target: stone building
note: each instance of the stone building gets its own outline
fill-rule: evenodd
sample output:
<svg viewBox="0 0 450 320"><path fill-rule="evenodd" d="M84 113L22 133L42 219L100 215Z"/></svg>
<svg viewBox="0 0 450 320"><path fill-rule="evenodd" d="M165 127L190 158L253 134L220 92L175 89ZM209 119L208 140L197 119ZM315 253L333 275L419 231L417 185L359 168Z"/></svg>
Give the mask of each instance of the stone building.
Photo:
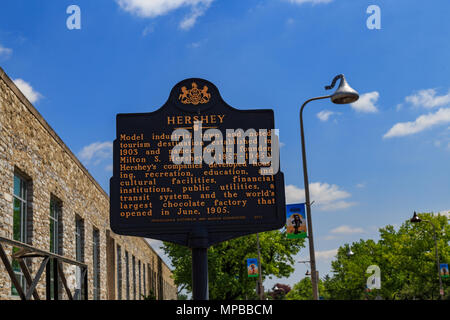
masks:
<svg viewBox="0 0 450 320"><path fill-rule="evenodd" d="M107 194L0 67L0 241L11 267L8 272L5 262L0 259L0 299L19 299L17 288L12 284L10 274L14 272L25 293L31 282L19 261L11 256L20 250L4 239L18 241L43 252L48 252L71 260L83 262L87 268L87 276L82 276L81 267L61 262L63 279L56 273L58 298L63 299L70 297L65 289L66 285L75 299L86 296L81 284L84 278L87 282L87 298L92 299L140 299L153 293L159 299L176 299L177 289L171 277L171 271L146 241L142 238L120 236L113 233L109 226L109 198ZM55 288L51 265L45 268L33 294L44 300L49 295L54 299L54 289L47 291L47 283L52 283L51 288ZM33 278L39 271L45 258L25 258L26 265Z"/></svg>

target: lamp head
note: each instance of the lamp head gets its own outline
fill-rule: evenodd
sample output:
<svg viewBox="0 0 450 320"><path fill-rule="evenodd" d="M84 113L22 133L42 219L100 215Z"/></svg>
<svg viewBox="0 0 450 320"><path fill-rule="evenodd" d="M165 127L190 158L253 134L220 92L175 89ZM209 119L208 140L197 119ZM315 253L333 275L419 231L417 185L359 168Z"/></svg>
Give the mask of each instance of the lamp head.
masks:
<svg viewBox="0 0 450 320"><path fill-rule="evenodd" d="M307 272L306 271L305 276L310 276L311 274L308 269Z"/></svg>
<svg viewBox="0 0 450 320"><path fill-rule="evenodd" d="M414 212L414 214L412 218L410 220L411 223L418 223L422 221L422 219L418 216L416 212Z"/></svg>
<svg viewBox="0 0 450 320"><path fill-rule="evenodd" d="M337 81L337 80L341 79L340 85L339 86L335 93L331 95L331 101L336 104L348 104L356 102L359 98L359 94L357 91L350 87L346 80L344 75L340 74L334 78L332 83L330 86L326 86L324 89L329 90L333 89Z"/></svg>

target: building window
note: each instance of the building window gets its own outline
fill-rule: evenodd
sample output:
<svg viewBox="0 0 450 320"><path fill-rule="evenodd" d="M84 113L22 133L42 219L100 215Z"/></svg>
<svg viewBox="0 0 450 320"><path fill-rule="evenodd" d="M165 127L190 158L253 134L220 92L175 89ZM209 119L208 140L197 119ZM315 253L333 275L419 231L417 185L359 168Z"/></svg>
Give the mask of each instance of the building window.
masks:
<svg viewBox="0 0 450 320"><path fill-rule="evenodd" d="M136 257L132 256L132 267L133 283L133 299L136 300L136 267L135 258Z"/></svg>
<svg viewBox="0 0 450 320"><path fill-rule="evenodd" d="M147 287L146 278L146 267L144 262L143 264L143 292L145 297L147 296L146 293L146 285Z"/></svg>
<svg viewBox="0 0 450 320"><path fill-rule="evenodd" d="M62 202L55 197L51 196L50 205L50 213L49 217L50 231L49 233L50 237L50 252L56 254L62 255ZM55 300L54 291L54 282L59 280L55 279L54 270L54 263L56 263L55 259L50 259L50 298Z"/></svg>
<svg viewBox="0 0 450 320"><path fill-rule="evenodd" d="M28 223L27 214L27 181L18 175L14 175L14 190L13 213L13 239L21 242L26 243L27 241L27 221Z"/></svg>
<svg viewBox="0 0 450 320"><path fill-rule="evenodd" d="M122 263L121 252L121 248L118 244L117 246L117 290L118 300L122 300Z"/></svg>
<svg viewBox="0 0 450 320"><path fill-rule="evenodd" d="M62 202L56 198L52 196L50 203L50 214L49 219L50 217L50 252L57 254L62 254L62 223L61 225L62 217Z"/></svg>
<svg viewBox="0 0 450 320"><path fill-rule="evenodd" d="M76 260L80 262L84 262L84 241L85 243L84 236L84 220L78 216L77 215L75 223L76 229L75 228L76 248Z"/></svg>
<svg viewBox="0 0 450 320"><path fill-rule="evenodd" d="M149 285L149 295L153 295L154 293L152 287L152 274L151 267L150 263L148 264L147 265L147 274Z"/></svg>
<svg viewBox="0 0 450 320"><path fill-rule="evenodd" d="M84 262L84 246L85 242L84 235L84 220L80 217L76 215L75 224L75 240L76 260L80 262ZM79 301L83 295L84 297L82 290L81 267L77 266L76 269L76 280L75 299Z"/></svg>
<svg viewBox="0 0 450 320"><path fill-rule="evenodd" d="M26 180L20 176L16 174L14 176L14 184L13 207L13 239L20 242L27 243L27 228L28 224L27 203L28 192L27 188L28 184ZM24 276L22 272L19 264L17 260L13 260L12 265L15 274L21 286L25 290L25 286L26 284ZM11 287L11 294L17 297L18 293L13 284ZM20 248L13 247L13 253L17 252Z"/></svg>
<svg viewBox="0 0 450 320"><path fill-rule="evenodd" d="M153 294L156 298L157 297L157 293L156 276L156 272L154 271L152 271L152 288Z"/></svg>
<svg viewBox="0 0 450 320"><path fill-rule="evenodd" d="M127 251L125 251L125 255L126 271L126 299L129 300L130 300L130 282L129 271L130 273L129 266L129 255Z"/></svg>
<svg viewBox="0 0 450 320"><path fill-rule="evenodd" d="M139 279L138 284L139 282L139 300L141 300L142 296L141 285L142 287L141 278L141 262L139 259L138 264L138 268L139 272L138 274L139 278L137 279Z"/></svg>
<svg viewBox="0 0 450 320"><path fill-rule="evenodd" d="M99 230L94 228L93 233L93 296L94 300L100 300L100 234Z"/></svg>

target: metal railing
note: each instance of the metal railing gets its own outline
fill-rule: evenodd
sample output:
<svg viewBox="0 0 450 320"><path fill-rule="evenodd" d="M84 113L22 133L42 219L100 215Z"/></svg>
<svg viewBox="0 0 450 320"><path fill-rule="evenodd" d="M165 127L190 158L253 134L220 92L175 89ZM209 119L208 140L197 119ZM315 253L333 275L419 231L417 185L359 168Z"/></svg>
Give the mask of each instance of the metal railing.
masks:
<svg viewBox="0 0 450 320"><path fill-rule="evenodd" d="M59 300L59 280L60 280L69 300L73 300L79 297L73 295L68 285L63 269L62 263L74 265L81 269L82 288L79 294L83 296L85 300L88 300L88 268L86 264L49 252L35 248L33 246L11 239L0 237L0 257L12 282L19 296L23 300L31 300L31 296L36 300L41 300L36 288L44 272L46 273L46 300L52 300L52 295L54 300ZM12 254L12 258L18 262L26 282L26 290L22 286L16 275L12 265L1 243L12 246L20 249ZM34 258L43 258L43 259L33 279L27 264L27 259L32 259ZM53 293L51 289L53 286Z"/></svg>

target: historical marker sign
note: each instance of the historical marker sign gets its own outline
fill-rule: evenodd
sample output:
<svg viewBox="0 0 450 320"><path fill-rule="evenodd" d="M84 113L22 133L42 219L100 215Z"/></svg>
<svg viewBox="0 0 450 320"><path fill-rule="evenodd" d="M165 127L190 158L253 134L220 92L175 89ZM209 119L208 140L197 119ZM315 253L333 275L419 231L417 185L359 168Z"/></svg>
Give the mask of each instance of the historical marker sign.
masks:
<svg viewBox="0 0 450 320"><path fill-rule="evenodd" d="M117 234L146 237L191 246L191 238L200 234L207 239L206 246L247 234L282 228L285 222L284 176L279 170L279 158L274 131L274 116L272 110L238 110L225 103L214 84L202 79L187 79L174 86L167 102L155 112L135 114L117 114L117 136L114 142L114 153L113 176L110 181L110 215L111 229Z"/></svg>

